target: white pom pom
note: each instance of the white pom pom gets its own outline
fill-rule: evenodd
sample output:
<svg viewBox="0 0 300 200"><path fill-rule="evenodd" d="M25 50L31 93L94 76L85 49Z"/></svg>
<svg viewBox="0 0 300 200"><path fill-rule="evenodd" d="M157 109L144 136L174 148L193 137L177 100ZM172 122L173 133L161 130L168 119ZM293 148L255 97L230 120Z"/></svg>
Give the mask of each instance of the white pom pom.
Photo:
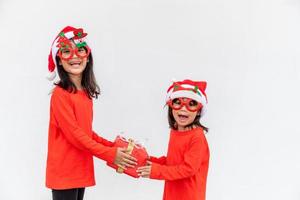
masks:
<svg viewBox="0 0 300 200"><path fill-rule="evenodd" d="M50 72L48 76L47 75L47 79L50 81L53 81L54 80L56 76L56 72L54 71L52 72Z"/></svg>
<svg viewBox="0 0 300 200"><path fill-rule="evenodd" d="M201 114L200 112L201 117L203 117L207 111L207 105L206 105L202 107Z"/></svg>

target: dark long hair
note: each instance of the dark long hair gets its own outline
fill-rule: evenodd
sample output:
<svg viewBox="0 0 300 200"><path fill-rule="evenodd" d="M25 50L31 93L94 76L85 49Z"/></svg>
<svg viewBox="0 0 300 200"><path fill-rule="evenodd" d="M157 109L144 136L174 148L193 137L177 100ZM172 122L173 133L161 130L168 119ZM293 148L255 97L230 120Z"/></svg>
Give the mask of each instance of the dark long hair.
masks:
<svg viewBox="0 0 300 200"><path fill-rule="evenodd" d="M208 132L208 128L202 125L200 122L201 114L200 116L201 111L200 109L197 114L194 120L191 124L187 125L186 128L190 127L191 128L195 126L197 127L201 127L205 132ZM168 119L169 127L175 130L177 130L178 129L177 124L174 117L172 111L172 107L171 109L169 105L168 107Z"/></svg>
<svg viewBox="0 0 300 200"><path fill-rule="evenodd" d="M97 83L95 77L93 70L93 58L91 52L90 54L87 60L88 60L87 65L82 74L82 77L81 84L83 88L87 94L89 98L98 98L98 95L100 95L100 88ZM59 75L60 79L58 83L53 83L56 85L72 93L76 93L77 89L75 85L70 79L68 74L60 63L60 59L57 55L56 59L58 75Z"/></svg>

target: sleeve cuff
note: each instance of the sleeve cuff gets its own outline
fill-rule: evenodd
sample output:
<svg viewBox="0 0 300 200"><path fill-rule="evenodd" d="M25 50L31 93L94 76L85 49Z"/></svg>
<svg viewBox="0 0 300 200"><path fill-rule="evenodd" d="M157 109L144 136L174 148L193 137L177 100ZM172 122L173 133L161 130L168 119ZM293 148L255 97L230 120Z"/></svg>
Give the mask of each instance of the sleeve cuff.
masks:
<svg viewBox="0 0 300 200"><path fill-rule="evenodd" d="M161 166L159 164L155 163L152 162L150 177L152 179L159 179L160 175L160 168Z"/></svg>
<svg viewBox="0 0 300 200"><path fill-rule="evenodd" d="M149 161L154 162L155 162L155 157L151 156L149 156Z"/></svg>

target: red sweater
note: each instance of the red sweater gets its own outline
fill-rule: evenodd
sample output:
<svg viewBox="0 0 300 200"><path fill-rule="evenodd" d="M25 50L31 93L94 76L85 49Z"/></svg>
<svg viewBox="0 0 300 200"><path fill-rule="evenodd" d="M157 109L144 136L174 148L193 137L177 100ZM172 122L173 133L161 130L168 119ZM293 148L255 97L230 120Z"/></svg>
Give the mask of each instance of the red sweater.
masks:
<svg viewBox="0 0 300 200"><path fill-rule="evenodd" d="M192 130L180 132L180 131L171 130L169 143L167 157L159 157L161 158L150 157L152 164L152 168L150 178L165 180L163 200L205 200L206 184L209 161L209 148L204 134L202 128L196 128Z"/></svg>
<svg viewBox="0 0 300 200"><path fill-rule="evenodd" d="M54 189L66 189L84 187L95 185L93 159L93 155L108 162L113 162L116 152L116 148L111 147L113 143L99 136L92 130L93 110L93 102L88 97L84 91L77 91L77 93L71 93L57 86L52 93L50 107L50 118L48 138L48 151L46 173L46 187Z"/></svg>

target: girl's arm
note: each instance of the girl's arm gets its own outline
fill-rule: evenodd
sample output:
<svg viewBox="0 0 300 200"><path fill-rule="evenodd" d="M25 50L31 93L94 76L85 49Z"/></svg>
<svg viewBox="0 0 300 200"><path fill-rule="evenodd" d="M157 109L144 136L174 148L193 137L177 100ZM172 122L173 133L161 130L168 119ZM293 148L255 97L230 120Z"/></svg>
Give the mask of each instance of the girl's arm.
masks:
<svg viewBox="0 0 300 200"><path fill-rule="evenodd" d="M51 101L51 109L60 128L65 136L69 142L78 148L86 150L90 152L94 155L99 158L107 161L113 163L117 152L117 148L112 147L108 147L102 144L97 142L86 134L84 130L79 126L73 111L72 104L70 100L68 95L57 91L52 94Z"/></svg>
<svg viewBox="0 0 300 200"><path fill-rule="evenodd" d="M92 134L93 133L92 137L95 141L104 145L105 146L109 147L113 147L114 144L115 143L108 140L104 139L106 138L101 137L95 133L93 130Z"/></svg>
<svg viewBox="0 0 300 200"><path fill-rule="evenodd" d="M204 158L206 158L206 150L205 145L203 141L203 136L198 135L198 136L194 138L192 142L189 150L185 153L183 162L177 165L170 166L154 163L148 162L148 166L140 167L138 170L139 175L143 176L144 177L149 177L153 179L168 180L174 180L181 179L193 176L199 169Z"/></svg>
<svg viewBox="0 0 300 200"><path fill-rule="evenodd" d="M162 156L158 158L159 157L150 156L149 159L149 161L162 165L166 164L166 157L164 156Z"/></svg>

